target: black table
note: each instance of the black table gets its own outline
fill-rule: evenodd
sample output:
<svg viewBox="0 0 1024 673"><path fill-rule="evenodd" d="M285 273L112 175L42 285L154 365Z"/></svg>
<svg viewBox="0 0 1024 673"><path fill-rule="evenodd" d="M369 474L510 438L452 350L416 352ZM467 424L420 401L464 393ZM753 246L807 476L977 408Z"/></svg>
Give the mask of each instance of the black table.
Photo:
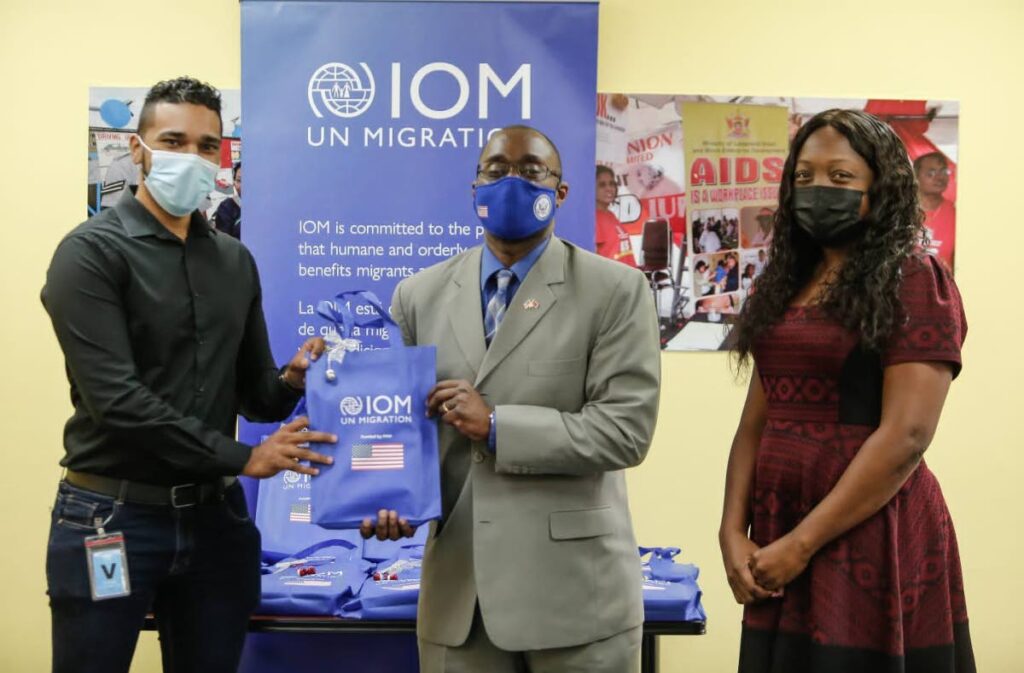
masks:
<svg viewBox="0 0 1024 673"><path fill-rule="evenodd" d="M415 621L364 620L318 617L258 616L253 616L250 621L249 630L253 632L337 633L415 633ZM657 646L659 636L688 636L704 635L706 626L705 622L645 622L643 629L641 661L641 673L655 673L658 669ZM149 614L145 619L144 630L156 630L155 619Z"/></svg>

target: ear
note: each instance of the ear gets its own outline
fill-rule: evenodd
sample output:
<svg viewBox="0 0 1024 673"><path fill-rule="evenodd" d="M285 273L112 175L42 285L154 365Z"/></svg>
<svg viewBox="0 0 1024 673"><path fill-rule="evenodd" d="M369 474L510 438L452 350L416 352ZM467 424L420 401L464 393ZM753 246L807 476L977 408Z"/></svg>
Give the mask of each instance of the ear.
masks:
<svg viewBox="0 0 1024 673"><path fill-rule="evenodd" d="M561 182L556 189L556 207L560 207L567 197L569 192L569 186L566 182Z"/></svg>
<svg viewBox="0 0 1024 673"><path fill-rule="evenodd" d="M136 134L132 134L129 139L129 147L133 163L137 165L142 165L144 156L145 149L140 141L140 137Z"/></svg>

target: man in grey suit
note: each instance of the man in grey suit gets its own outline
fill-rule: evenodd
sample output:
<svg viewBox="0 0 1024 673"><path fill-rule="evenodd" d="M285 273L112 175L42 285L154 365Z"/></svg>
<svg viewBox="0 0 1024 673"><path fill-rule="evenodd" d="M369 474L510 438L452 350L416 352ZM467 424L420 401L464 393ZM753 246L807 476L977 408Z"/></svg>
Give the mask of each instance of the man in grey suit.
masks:
<svg viewBox="0 0 1024 673"><path fill-rule="evenodd" d="M659 395L660 355L657 319L644 276L637 270L582 250L553 236L555 211L568 195L557 150L548 138L530 127L516 126L496 132L482 152L473 191L476 210L486 230L486 243L419 273L397 286L391 310L408 344L436 344L439 381L427 400L429 413L439 416L443 515L426 547L418 619L421 671L426 672L622 673L637 669L643 617L639 558L630 520L623 470L643 461L654 431ZM377 522L364 521L363 534L390 538L412 533L395 512L382 511Z"/></svg>

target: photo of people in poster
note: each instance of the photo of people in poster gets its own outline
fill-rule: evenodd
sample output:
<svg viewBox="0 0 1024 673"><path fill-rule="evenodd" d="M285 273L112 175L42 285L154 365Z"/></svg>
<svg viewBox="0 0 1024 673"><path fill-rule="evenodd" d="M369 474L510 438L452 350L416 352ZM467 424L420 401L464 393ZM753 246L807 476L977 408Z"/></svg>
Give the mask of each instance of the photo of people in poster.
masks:
<svg viewBox="0 0 1024 673"><path fill-rule="evenodd" d="M120 199L135 193L140 177L140 167L132 159L129 143L138 126L138 118L148 88L143 87L92 87L89 93L89 122L87 212L89 217L104 209L114 207ZM214 190L199 208L214 226L232 236L240 237L241 225L241 105L240 90L221 90L222 118L224 132L221 147L220 171L216 179Z"/></svg>
<svg viewBox="0 0 1024 673"><path fill-rule="evenodd" d="M724 350L730 346L729 333L737 315L769 259L778 188L789 143L805 120L828 108L864 109L891 125L906 146L916 174L930 251L954 270L956 178L959 105L948 101L925 101L681 95L632 95L607 93L598 95L595 239L598 254L635 266L647 275L660 320L662 347L667 350Z"/></svg>

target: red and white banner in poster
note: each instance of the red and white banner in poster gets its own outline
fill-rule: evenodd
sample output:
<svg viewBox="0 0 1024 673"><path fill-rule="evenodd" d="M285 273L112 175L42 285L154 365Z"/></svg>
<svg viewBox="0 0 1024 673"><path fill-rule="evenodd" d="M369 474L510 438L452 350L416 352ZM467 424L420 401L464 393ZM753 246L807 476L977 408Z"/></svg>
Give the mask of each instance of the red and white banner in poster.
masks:
<svg viewBox="0 0 1024 673"><path fill-rule="evenodd" d="M685 240L686 225L685 204L685 168L683 160L683 134L681 124L673 123L652 131L633 135L626 143L627 165L623 175L623 187L639 199L641 208L640 224L632 230L641 236L643 223L652 220L665 220L673 232L674 245L681 246Z"/></svg>

